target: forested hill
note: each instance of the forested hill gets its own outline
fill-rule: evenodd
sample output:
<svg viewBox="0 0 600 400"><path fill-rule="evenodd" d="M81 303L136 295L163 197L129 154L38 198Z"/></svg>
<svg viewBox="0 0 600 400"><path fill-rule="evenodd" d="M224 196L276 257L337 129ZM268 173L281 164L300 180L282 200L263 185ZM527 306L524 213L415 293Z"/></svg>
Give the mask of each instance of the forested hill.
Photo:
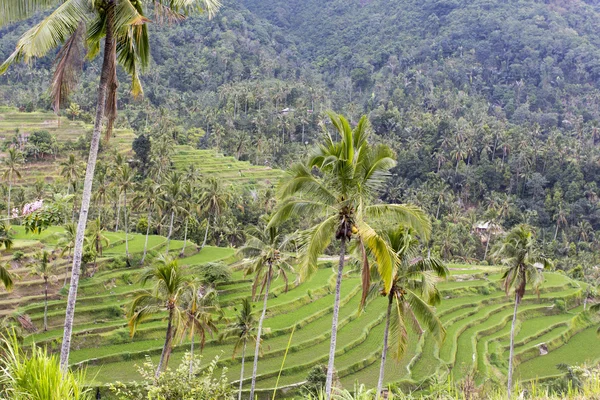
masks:
<svg viewBox="0 0 600 400"><path fill-rule="evenodd" d="M532 111L566 113L570 104L597 116L597 106L583 100L583 95L598 87L600 75L600 4L590 0L507 1L491 0L342 0L289 2L284 0L241 0L248 8L297 38L298 47L304 57L320 67L330 83L344 76L350 77L356 86L370 90L373 83L384 82L378 75L411 71L406 78L418 80L420 84L433 89L441 83L450 84L456 88L484 95L492 104L501 106L510 118L520 105L527 102Z"/></svg>
<svg viewBox="0 0 600 400"><path fill-rule="evenodd" d="M527 0L306 0L299 2L283 0L230 0L212 21L200 16L172 25L151 24L152 65L143 77L146 97L136 102L128 95L128 77L120 74L120 114L116 125L155 135L169 134L180 143L203 147L216 147L235 158L284 168L306 154L307 146L319 136L329 108L344 114L355 124L363 113L368 115L378 140L391 145L399 160L386 194L386 201L413 201L437 218L433 249L448 259L483 259L486 250L480 238L470 233L476 221L492 221L507 229L522 221L535 225L546 252L560 258L565 270L580 263L596 265L600 247L600 76L600 6L596 1L568 0L531 1ZM17 65L0 78L0 102L29 109L49 109L47 91L52 63L51 56L30 66ZM98 76L97 60L85 66L82 84L71 100L85 111L79 118L90 118ZM5 58L14 47L19 35L36 19L0 29L0 57ZM199 143L190 141L205 133Z"/></svg>

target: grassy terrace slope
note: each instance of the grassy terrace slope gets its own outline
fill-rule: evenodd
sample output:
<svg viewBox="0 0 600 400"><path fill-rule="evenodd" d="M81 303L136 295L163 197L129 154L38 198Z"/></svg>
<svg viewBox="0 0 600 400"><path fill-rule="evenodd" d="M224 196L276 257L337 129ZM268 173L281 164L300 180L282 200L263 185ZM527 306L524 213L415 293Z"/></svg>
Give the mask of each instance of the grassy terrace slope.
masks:
<svg viewBox="0 0 600 400"><path fill-rule="evenodd" d="M417 382L434 375L450 373L456 381L472 373L480 383L487 377L505 374L509 328L513 305L500 288L501 270L495 267L451 265L451 280L439 284L445 299L437 310L448 331L446 341L439 345L426 334L421 338L413 334L407 354L399 364L390 359L386 366L387 382ZM134 364L141 364L147 355L156 361L160 353L166 324L160 318L144 323L134 339L129 337L123 310L131 292L140 286L135 282L136 268L105 269L82 281L78 303L71 363L87 367L91 385L105 385L116 380L127 381L139 379ZM293 385L303 381L312 365L326 362L333 297L331 290L334 275L327 263L314 276L284 293L282 281L275 281L266 322L267 331L264 344L264 356L260 359L258 386L262 390L274 387L291 330L296 327L279 386ZM548 273L539 298L534 295L527 295L519 311L519 324L516 339L516 352L519 363L518 374L523 379L543 378L557 373L555 365L566 360L573 364L600 358L600 353L583 345L595 332L595 328L572 328L571 319L580 310L579 299L583 285L557 273ZM342 384L349 387L357 380L368 385L376 385L383 331L384 299L375 299L359 316L359 277L349 275L343 283L336 365ZM36 326L41 326L43 311L39 282L23 273L23 277L12 294L0 294L0 307L7 312L15 310L28 314ZM64 291L60 291L63 270L59 268L59 283L54 286L49 308L49 331L30 335L25 342L45 343L55 349L61 337L65 300ZM233 316L235 306L250 293L250 281L239 271L235 271L232 282L218 286L227 317ZM210 339L204 350L205 360L220 356L219 365L229 368L227 374L233 382L239 378L240 358L231 359L232 343ZM53 228L38 236L27 235L16 227L16 245L28 254L44 246L51 247L55 242L54 234L61 228ZM190 253L180 261L184 265L197 265L205 262L230 258L233 249L208 248L196 255L190 245ZM105 253L108 258L122 254L123 233L113 233L113 244ZM190 343L181 343L175 349L170 362L177 363ZM131 234L131 250L141 251L142 235ZM152 248L158 252L165 244L164 237L151 237ZM550 354L540 357L539 343L546 343ZM558 299L566 302L566 311L560 311ZM174 252L183 245L176 241L170 246ZM1 258L10 260L10 252L4 252ZM20 273L25 271L22 266L14 265ZM59 267L63 269L67 262L60 262ZM254 304L258 313L260 302Z"/></svg>

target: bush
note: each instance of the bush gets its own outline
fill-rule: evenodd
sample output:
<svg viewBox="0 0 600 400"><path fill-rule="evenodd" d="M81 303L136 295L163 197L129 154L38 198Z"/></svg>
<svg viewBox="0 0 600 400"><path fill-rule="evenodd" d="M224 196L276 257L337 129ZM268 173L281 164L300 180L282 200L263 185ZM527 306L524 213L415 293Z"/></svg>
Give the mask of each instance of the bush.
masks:
<svg viewBox="0 0 600 400"><path fill-rule="evenodd" d="M21 261L24 257L25 256L24 252L18 250L14 252L12 256L12 260L17 262Z"/></svg>
<svg viewBox="0 0 600 400"><path fill-rule="evenodd" d="M110 385L111 390L119 400L147 399L166 400L194 400L211 399L234 400L234 390L226 378L227 369L225 367L219 376L214 376L217 368L218 356L213 360L208 367L201 370L201 357L195 356L192 362L192 375L189 370L191 358L190 354L186 353L177 369L173 371L169 369L161 374L158 379L154 378L155 367L150 358L138 369L143 379L142 382L131 383L127 385L119 382Z"/></svg>
<svg viewBox="0 0 600 400"><path fill-rule="evenodd" d="M209 263L199 266L199 272L204 282L214 287L218 283L223 283L231 281L231 272L228 266L221 262L215 262L213 263Z"/></svg>
<svg viewBox="0 0 600 400"><path fill-rule="evenodd" d="M0 398L16 400L62 400L66 399L73 400L91 400L91 394L89 389L84 389L85 371L74 373L69 371L64 375L60 369L58 357L49 355L46 350L33 345L31 349L26 353L22 350L14 332L0 338L0 346L3 352L0 362Z"/></svg>

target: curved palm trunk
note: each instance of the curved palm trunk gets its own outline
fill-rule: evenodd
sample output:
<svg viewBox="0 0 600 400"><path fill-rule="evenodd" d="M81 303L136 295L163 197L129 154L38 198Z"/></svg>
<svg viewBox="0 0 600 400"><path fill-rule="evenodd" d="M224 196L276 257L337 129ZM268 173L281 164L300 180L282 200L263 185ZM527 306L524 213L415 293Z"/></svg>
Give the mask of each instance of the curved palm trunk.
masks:
<svg viewBox="0 0 600 400"><path fill-rule="evenodd" d="M130 258L129 254L128 239L128 230L127 209L127 193L125 189L124 194L124 216L125 236L125 244L126 258L128 259Z"/></svg>
<svg viewBox="0 0 600 400"><path fill-rule="evenodd" d="M483 260L486 260L488 252L489 246L490 241L492 236L490 231L488 234L487 242L486 240L486 246L484 254L484 256Z"/></svg>
<svg viewBox="0 0 600 400"><path fill-rule="evenodd" d="M329 400L331 397L331 393L333 381L334 362L336 346L337 332L340 298L341 284L345 258L346 244L346 237L342 235L340 247L340 254L336 285L335 298L334 303L332 323L331 337L329 355L326 384L326 399Z"/></svg>
<svg viewBox="0 0 600 400"><path fill-rule="evenodd" d="M254 399L254 394L256 382L258 360L260 348L260 340L262 329L263 322L265 317L267 306L268 296L271 282L272 268L270 263L267 272L267 279L263 303L263 307L261 316L259 320L256 341L255 351L253 363L252 382L251 380L250 400Z"/></svg>
<svg viewBox="0 0 600 400"><path fill-rule="evenodd" d="M559 225L557 221L554 237L554 240L558 239L557 238L558 231L559 229Z"/></svg>
<svg viewBox="0 0 600 400"><path fill-rule="evenodd" d="M166 368L168 364L169 354L170 356L170 350L172 338L172 330L173 309L169 310L168 324L166 334L165 341L159 362L155 374L155 378L158 378L162 370L164 364L164 368Z"/></svg>
<svg viewBox="0 0 600 400"><path fill-rule="evenodd" d="M241 370L239 386L238 400L241 400L243 383L244 372L245 356L246 347L247 341L248 340L244 339L242 353L241 366Z"/></svg>
<svg viewBox="0 0 600 400"><path fill-rule="evenodd" d="M189 218L186 218L185 228L184 239L184 243L182 249L180 253L180 257L183 257L184 255L187 241L188 227Z"/></svg>
<svg viewBox="0 0 600 400"><path fill-rule="evenodd" d="M47 320L48 294L48 278L44 278L45 288L45 295L44 314L44 332L48 331L47 330Z"/></svg>
<svg viewBox="0 0 600 400"><path fill-rule="evenodd" d="M379 399L381 395L383 387L384 375L384 369L386 361L389 334L390 320L393 301L392 292L388 296L389 300L386 315L386 324L384 333L383 346L381 360L379 375L377 390L376 395L376 399Z"/></svg>
<svg viewBox="0 0 600 400"><path fill-rule="evenodd" d="M144 247L143 256L141 260L140 264L143 264L146 256L147 254L148 238L149 236L150 226L151 210L149 209L147 217L147 230L145 239L145 243Z"/></svg>
<svg viewBox="0 0 600 400"><path fill-rule="evenodd" d="M207 241L207 237L210 225L210 220L211 219L207 218L207 224L203 241L202 245L200 249L201 251L205 246Z"/></svg>
<svg viewBox="0 0 600 400"><path fill-rule="evenodd" d="M173 228L174 216L174 210L173 212L172 210L171 215L169 230L167 240L166 251L167 256L169 251L171 238Z"/></svg>
<svg viewBox="0 0 600 400"><path fill-rule="evenodd" d="M60 366L63 372L67 372L73 322L82 258L84 237L89 209L94 174L96 163L104 113L108 80L116 65L115 43L113 35L114 12L115 0L108 0L106 10L106 29L105 46L102 70L98 92L96 117L91 142L82 196L82 203L79 218L73 256L72 273L65 318L64 331L61 349Z"/></svg>
<svg viewBox="0 0 600 400"><path fill-rule="evenodd" d="M510 336L509 364L508 369L508 378L507 387L508 399L512 398L511 397L512 387L513 369L514 347L514 334L517 316L518 305L520 301L519 297L515 294L515 303L512 322Z"/></svg>

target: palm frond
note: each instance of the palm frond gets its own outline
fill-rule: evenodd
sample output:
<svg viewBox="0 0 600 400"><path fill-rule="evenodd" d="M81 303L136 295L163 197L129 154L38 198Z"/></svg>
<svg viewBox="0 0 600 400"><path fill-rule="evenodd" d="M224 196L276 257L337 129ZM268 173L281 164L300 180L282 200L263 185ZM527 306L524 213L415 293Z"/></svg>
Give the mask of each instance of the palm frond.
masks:
<svg viewBox="0 0 600 400"><path fill-rule="evenodd" d="M55 0L3 0L0 4L0 27L18 21L28 18L36 11L42 10L55 4L59 1Z"/></svg>
<svg viewBox="0 0 600 400"><path fill-rule="evenodd" d="M12 290L14 282L13 281L13 277L6 266L0 266L0 282L2 282L6 289L8 291Z"/></svg>
<svg viewBox="0 0 600 400"><path fill-rule="evenodd" d="M426 240L429 236L431 231L431 223L425 212L417 206L410 204L377 204L366 207L365 211L367 216L374 218L385 218L389 221L397 222L407 228L411 228L412 229Z"/></svg>
<svg viewBox="0 0 600 400"><path fill-rule="evenodd" d="M301 279L305 279L317 270L318 258L327 247L333 238L337 225L338 219L338 215L332 215L306 231L300 233L300 239L301 243L300 256L301 261L300 272Z"/></svg>
<svg viewBox="0 0 600 400"><path fill-rule="evenodd" d="M61 103L65 102L78 81L78 76L83 64L83 37L85 29L85 25L81 22L75 31L65 43L62 47L57 56L55 70L51 84L51 91L52 105L55 112L59 112Z"/></svg>
<svg viewBox="0 0 600 400"><path fill-rule="evenodd" d="M424 324L436 340L440 343L444 340L446 331L438 317L436 315L434 310L414 292L407 290L406 299L410 306L411 311L415 314L416 318Z"/></svg>
<svg viewBox="0 0 600 400"><path fill-rule="evenodd" d="M10 65L21 60L28 62L31 58L44 56L49 51L59 46L67 40L76 30L79 24L87 20L88 4L85 0L67 0L38 24L26 32L19 40L14 51L0 67L0 74L5 73Z"/></svg>

